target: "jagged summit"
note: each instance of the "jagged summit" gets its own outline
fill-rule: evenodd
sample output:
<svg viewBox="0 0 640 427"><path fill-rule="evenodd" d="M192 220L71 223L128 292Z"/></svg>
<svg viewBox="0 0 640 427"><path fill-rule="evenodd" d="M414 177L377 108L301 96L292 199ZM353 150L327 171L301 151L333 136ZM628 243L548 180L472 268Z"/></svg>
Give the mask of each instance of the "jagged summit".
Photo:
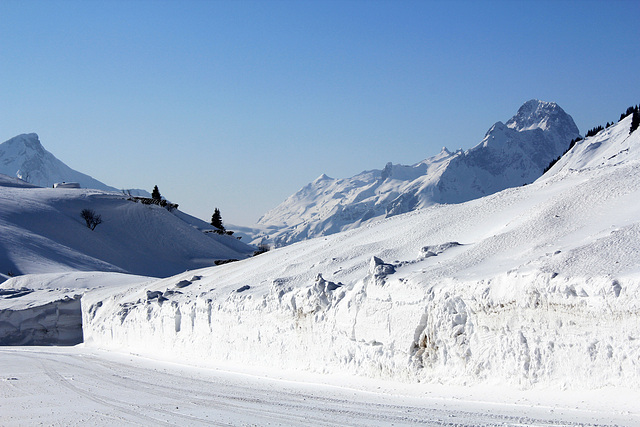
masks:
<svg viewBox="0 0 640 427"><path fill-rule="evenodd" d="M530 100L521 106L516 114L505 123L499 121L493 125L479 144L468 150L454 162L443 174L439 183L440 192L438 202L443 203L459 203L497 192L506 188L531 183L541 175L548 164L567 149L571 140L580 136L579 131L572 118L555 103L536 100Z"/></svg>
<svg viewBox="0 0 640 427"><path fill-rule="evenodd" d="M536 99L532 99L521 106L518 111L506 124L507 127L520 131L525 130L530 130L538 128L546 131L550 125L549 121L566 121L568 116L556 103L541 101Z"/></svg>
<svg viewBox="0 0 640 427"><path fill-rule="evenodd" d="M22 134L10 139L6 143L8 147L25 148L36 152L40 154L44 154L45 150L41 143L40 143L38 135L35 133L30 133L26 134Z"/></svg>
<svg viewBox="0 0 640 427"><path fill-rule="evenodd" d="M314 182L318 182L326 180L332 180L332 178L327 175L323 173L319 177L314 180Z"/></svg>
<svg viewBox="0 0 640 427"><path fill-rule="evenodd" d="M515 115L506 122L496 122L489 130L481 142L469 150L452 152L443 147L439 153L411 166L388 163L382 170L369 170L347 179L328 179L325 174L310 183L261 218L259 224L269 230L268 240L280 245L358 227L375 219L401 214L438 203L459 203L488 195L507 188L530 183L542 175L544 168L567 149L571 140L579 136L579 131L572 118L553 102L530 100L521 106Z"/></svg>

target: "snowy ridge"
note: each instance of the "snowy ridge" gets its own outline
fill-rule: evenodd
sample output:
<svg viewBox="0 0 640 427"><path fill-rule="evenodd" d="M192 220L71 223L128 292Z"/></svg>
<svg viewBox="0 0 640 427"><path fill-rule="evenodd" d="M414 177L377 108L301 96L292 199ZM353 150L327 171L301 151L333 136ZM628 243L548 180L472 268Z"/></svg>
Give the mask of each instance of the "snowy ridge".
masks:
<svg viewBox="0 0 640 427"><path fill-rule="evenodd" d="M639 309L640 275L640 131L628 136L629 123L625 120L577 146L546 175L531 185L510 189L458 205L436 205L345 232L301 242L243 261L215 268L188 272L137 288L90 291L82 300L85 345L202 364L214 361L399 379L464 384L509 384L521 387L640 387ZM602 162L603 153L628 153L618 159ZM324 176L319 184L331 185Z"/></svg>
<svg viewBox="0 0 640 427"><path fill-rule="evenodd" d="M95 270L164 277L190 269L213 265L215 260L242 259L253 252L253 248L230 236L223 236L203 231L213 229L209 224L176 210L172 212L158 206L136 203L117 193L83 189L24 188L0 185L0 271L5 277L24 274ZM93 231L88 228L79 214L84 209L90 209L102 217L102 223Z"/></svg>
<svg viewBox="0 0 640 427"><path fill-rule="evenodd" d="M69 167L44 148L41 143L37 134L31 133L19 135L5 142L0 145L0 174L17 178L20 182L41 187L52 187L55 183L70 182L79 183L81 187L106 191L122 191L105 184L83 173L77 171ZM131 196L151 197L148 191L140 189L127 189ZM4 179L0 183L6 186L8 181Z"/></svg>
<svg viewBox="0 0 640 427"><path fill-rule="evenodd" d="M492 126L479 144L465 152L460 150L452 153L445 148L437 155L411 166L387 164L384 169L367 171L347 179L331 179L324 174L291 196L276 208L266 213L257 223L263 232L256 242L264 237L280 246L313 237L355 228L373 221L441 203L459 203L488 195L504 189L530 183L539 177L547 165L565 151L571 140L580 135L572 118L555 103L532 100L525 103L507 123L498 122Z"/></svg>
<svg viewBox="0 0 640 427"><path fill-rule="evenodd" d="M628 135L632 118L630 114L621 120L617 125L606 128L595 135L581 140L547 172L546 177L558 173L569 173L576 171L614 166L634 160L640 157L639 151L640 147L635 142L635 134Z"/></svg>
<svg viewBox="0 0 640 427"><path fill-rule="evenodd" d="M0 186L7 187L31 188L38 187L20 179L16 177L14 178L0 173Z"/></svg>

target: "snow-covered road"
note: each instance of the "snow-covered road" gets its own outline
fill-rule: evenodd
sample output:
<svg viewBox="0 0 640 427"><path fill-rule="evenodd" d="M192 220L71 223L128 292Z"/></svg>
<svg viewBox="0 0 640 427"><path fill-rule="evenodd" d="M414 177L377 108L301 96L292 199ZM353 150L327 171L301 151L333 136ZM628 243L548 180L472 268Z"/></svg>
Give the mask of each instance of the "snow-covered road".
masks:
<svg viewBox="0 0 640 427"><path fill-rule="evenodd" d="M632 409L630 396L606 399L597 408L588 402L598 400L595 394L558 394L559 400L549 393L468 390L458 394L456 389L427 385L409 385L353 379L336 380L341 385L317 384L304 374L296 378L277 379L248 373L235 373L219 369L197 368L79 347L5 347L0 349L0 424L5 426L22 425L360 425L471 425L475 426L534 425L548 426L585 425L632 425L640 423L640 414ZM616 407L607 407L607 400L619 402Z"/></svg>

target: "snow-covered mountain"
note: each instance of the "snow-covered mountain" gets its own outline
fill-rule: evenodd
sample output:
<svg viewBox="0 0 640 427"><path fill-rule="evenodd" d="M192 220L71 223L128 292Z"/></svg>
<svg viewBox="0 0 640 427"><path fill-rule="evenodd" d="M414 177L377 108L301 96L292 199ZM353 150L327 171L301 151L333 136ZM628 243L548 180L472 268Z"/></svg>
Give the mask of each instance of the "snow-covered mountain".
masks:
<svg viewBox="0 0 640 427"><path fill-rule="evenodd" d="M354 228L381 218L393 216L440 203L459 203L488 195L507 188L531 183L541 175L545 167L567 149L571 140L580 136L572 118L555 103L532 100L523 104L515 115L505 123L498 122L491 127L481 142L469 150L451 152L445 148L438 154L411 166L387 164L384 169L366 171L347 179L333 179L323 174L262 217L258 223L267 239L280 246L309 238Z"/></svg>
<svg viewBox="0 0 640 427"><path fill-rule="evenodd" d="M36 133L22 134L8 140L0 145L0 173L10 176L19 178L29 183L42 187L51 187L54 183L65 182L78 182L82 188L90 188L108 191L120 191L117 189L109 186L87 175L70 168L43 147Z"/></svg>
<svg viewBox="0 0 640 427"><path fill-rule="evenodd" d="M190 269L213 265L216 260L241 259L253 253L254 248L233 237L205 232L214 229L211 225L176 209L171 212L156 205L144 205L117 193L88 189L37 188L0 174L0 278L0 282L12 275L76 271L105 271L164 277ZM89 209L101 216L102 222L92 232L81 216L83 209Z"/></svg>
<svg viewBox="0 0 640 427"><path fill-rule="evenodd" d="M542 177L529 185L512 188L460 204L440 204L382 220L364 227L298 243L234 263L187 272L157 280L76 273L15 277L0 285L0 333L22 338L42 324L34 320L48 318L44 339L54 330L70 341L83 338L85 346L131 352L145 356L201 365L220 364L357 375L442 384L489 384L542 389L639 389L640 381L637 313L640 301L640 131L629 134L631 116L595 135L580 141ZM82 338L66 326L66 320L82 311ZM23 197L25 213L44 199L40 196ZM55 194L55 189L7 188L14 191ZM13 246L17 248L40 242L37 236ZM165 212L154 206L142 215ZM19 212L0 217L13 219L24 216ZM27 224L39 221L26 217L19 220ZM40 256L25 252L20 258ZM77 212L68 202L58 203Z"/></svg>
<svg viewBox="0 0 640 427"><path fill-rule="evenodd" d="M265 366L449 384L508 384L518 387L640 387L639 321L640 298L640 131L629 134L630 116L617 124L576 144L548 173L530 185L513 188L460 204L438 205L386 219L364 227L288 246L233 264L186 273L129 289L89 291L82 299L84 340L87 346L124 349L134 353L199 364L215 361L260 367Z"/></svg>

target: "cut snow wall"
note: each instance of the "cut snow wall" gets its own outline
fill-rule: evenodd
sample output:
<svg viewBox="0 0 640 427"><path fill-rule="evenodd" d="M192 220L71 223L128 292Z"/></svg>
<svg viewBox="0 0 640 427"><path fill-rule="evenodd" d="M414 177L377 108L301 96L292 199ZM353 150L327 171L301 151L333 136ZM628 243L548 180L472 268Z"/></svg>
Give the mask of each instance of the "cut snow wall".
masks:
<svg viewBox="0 0 640 427"><path fill-rule="evenodd" d="M111 297L105 299L87 296L82 300L86 344L104 348L119 348L138 353L199 364L223 362L245 365L307 370L324 373L343 373L402 380L456 384L505 383L524 388L540 385L567 387L640 386L640 325L637 319L639 308L632 297L639 284L614 281L608 278L564 280L549 273L509 274L475 282L457 282L451 279L426 289L386 277L385 265L372 262L373 273L350 288L326 281L320 276L306 288L293 289L284 282L275 281L264 295L243 295L249 288L240 288L223 300L216 301L204 298L185 298L170 292L151 292L135 301Z"/></svg>
<svg viewBox="0 0 640 427"><path fill-rule="evenodd" d="M251 294L249 285L233 290L224 301L205 298L187 298L172 291L149 291L136 294L132 299L89 292L82 299L85 344L105 348L118 348L155 357L173 359L198 364L228 362L233 364L328 372L344 371L374 377L408 378L410 371L407 361L414 327L406 328L403 322L380 325L388 316L374 306L380 301L377 297L364 298L367 292L372 296L377 290L365 290L369 285L362 282L349 292L339 284L326 281L319 275L307 288L293 288L284 280L275 280L269 285L267 293L260 297ZM420 317L421 304L402 304L394 310L402 318ZM369 330L388 329L389 333L375 340ZM394 349L393 339L407 341L403 348ZM364 304L358 312L352 310L356 305Z"/></svg>
<svg viewBox="0 0 640 427"><path fill-rule="evenodd" d="M0 310L0 345L63 345L76 345L83 341L82 323L80 295L68 297L42 305L21 309L6 309Z"/></svg>

